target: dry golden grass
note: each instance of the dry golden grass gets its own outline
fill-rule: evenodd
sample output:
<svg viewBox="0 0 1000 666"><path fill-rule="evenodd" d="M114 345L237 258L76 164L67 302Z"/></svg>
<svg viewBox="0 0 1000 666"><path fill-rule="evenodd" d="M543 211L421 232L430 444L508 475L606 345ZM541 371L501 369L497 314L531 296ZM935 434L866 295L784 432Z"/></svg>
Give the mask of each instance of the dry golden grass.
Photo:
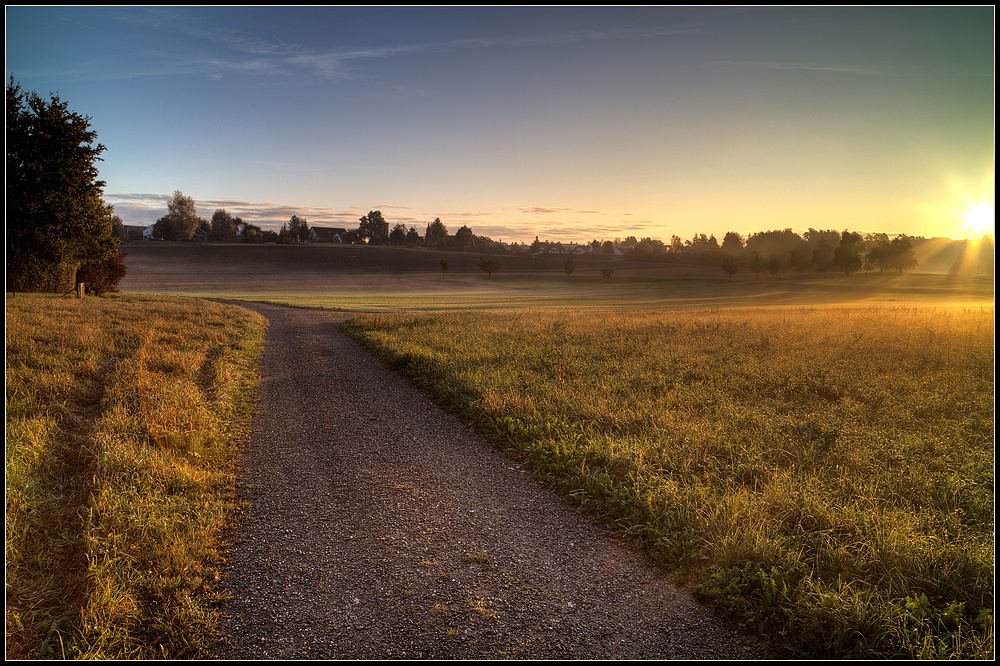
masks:
<svg viewBox="0 0 1000 666"><path fill-rule="evenodd" d="M351 332L451 409L456 410L584 508L633 536L664 564L698 583L703 594L748 625L809 656L981 658L992 653L993 563L993 308L882 307L740 308L695 311L475 312L370 316L348 323Z"/></svg>
<svg viewBox="0 0 1000 666"><path fill-rule="evenodd" d="M233 458L253 410L257 368L266 320L243 309L184 298L124 296L78 300L39 295L17 295L7 300L7 460L7 658L138 658L203 656L215 632L211 604L220 544L218 537L232 510Z"/></svg>

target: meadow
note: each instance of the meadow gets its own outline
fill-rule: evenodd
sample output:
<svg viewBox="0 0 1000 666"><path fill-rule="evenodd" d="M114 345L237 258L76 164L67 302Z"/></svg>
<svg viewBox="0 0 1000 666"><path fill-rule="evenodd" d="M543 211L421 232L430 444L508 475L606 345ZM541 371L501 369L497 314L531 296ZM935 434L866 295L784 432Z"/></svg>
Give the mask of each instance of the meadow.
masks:
<svg viewBox="0 0 1000 666"><path fill-rule="evenodd" d="M212 605L220 533L232 512L233 457L253 410L256 372L266 322L247 311L198 299L229 298L358 312L347 331L513 457L527 462L539 479L649 552L673 576L723 613L792 654L819 657L993 658L993 282L989 275L891 274L728 275L706 267L647 265L584 259L566 276L560 258L510 258L492 278L478 271L474 255L349 247L264 247L145 244L127 248L129 272L119 296L79 300L20 294L7 298L8 657L203 657L216 637Z"/></svg>
<svg viewBox="0 0 1000 666"><path fill-rule="evenodd" d="M8 659L99 658L118 659L204 657L217 637L213 588L222 551L221 530L233 520L236 453L256 403L256 382L266 320L241 308L183 298L124 295L80 300L49 295L9 294L6 305L6 655Z"/></svg>
<svg viewBox="0 0 1000 666"><path fill-rule="evenodd" d="M369 315L348 322L347 330L385 360L587 512L631 538L719 610L788 652L814 658L982 658L992 656L993 560L993 308L867 307L758 308L670 311L480 311Z"/></svg>

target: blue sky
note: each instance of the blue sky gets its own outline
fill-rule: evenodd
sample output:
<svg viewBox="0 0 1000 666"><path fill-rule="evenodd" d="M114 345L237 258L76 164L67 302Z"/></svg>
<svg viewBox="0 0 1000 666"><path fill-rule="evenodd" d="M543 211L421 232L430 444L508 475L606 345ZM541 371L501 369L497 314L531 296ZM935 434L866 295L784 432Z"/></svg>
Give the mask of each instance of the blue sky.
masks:
<svg viewBox="0 0 1000 666"><path fill-rule="evenodd" d="M452 232L464 224L493 239L579 241L648 236L661 239L777 229L841 229L957 238L982 233L965 225L969 207L994 205L994 8L955 8L391 7L6 7L7 74L28 90L57 94L77 112L89 116L107 150L100 166L107 200L128 224L148 224L166 213L166 202L176 189L195 199L202 218L220 208L272 229L296 213L315 225L356 227L360 216L378 208L389 222L423 227L438 216Z"/></svg>

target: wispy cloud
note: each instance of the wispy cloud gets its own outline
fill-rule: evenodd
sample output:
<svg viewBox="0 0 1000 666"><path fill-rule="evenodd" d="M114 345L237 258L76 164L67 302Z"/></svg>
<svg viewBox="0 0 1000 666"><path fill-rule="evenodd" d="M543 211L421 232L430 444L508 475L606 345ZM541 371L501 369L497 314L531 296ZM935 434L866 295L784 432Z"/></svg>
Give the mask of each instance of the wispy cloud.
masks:
<svg viewBox="0 0 1000 666"><path fill-rule="evenodd" d="M650 27L639 29L620 28L484 38L463 38L451 40L405 44L395 44L349 49L318 49L284 41L270 35L258 35L230 30L218 25L201 25L189 15L170 8L156 7L137 12L121 12L118 19L133 24L143 24L160 29L172 30L201 44L214 44L222 49L208 57L194 50L184 59L178 59L176 54L162 54L164 68L173 74L179 71L199 71L206 76L217 77L226 73L265 75L287 78L317 78L324 81L343 81L361 78L363 74L359 66L364 60L385 59L421 53L480 50L495 48L553 45L666 37L697 31L691 28ZM156 73L146 68L145 75Z"/></svg>
<svg viewBox="0 0 1000 666"><path fill-rule="evenodd" d="M572 214L596 214L600 215L607 214L603 211L593 210L584 210L569 208L531 207L529 208L518 208L517 211L524 214L537 215L546 215L557 214L561 215Z"/></svg>
<svg viewBox="0 0 1000 666"><path fill-rule="evenodd" d="M763 69L781 71L799 70L804 71L837 73L870 76L898 76L899 72L891 70L882 70L870 68L856 67L834 64L795 62L765 61L721 61L717 64L753 69Z"/></svg>

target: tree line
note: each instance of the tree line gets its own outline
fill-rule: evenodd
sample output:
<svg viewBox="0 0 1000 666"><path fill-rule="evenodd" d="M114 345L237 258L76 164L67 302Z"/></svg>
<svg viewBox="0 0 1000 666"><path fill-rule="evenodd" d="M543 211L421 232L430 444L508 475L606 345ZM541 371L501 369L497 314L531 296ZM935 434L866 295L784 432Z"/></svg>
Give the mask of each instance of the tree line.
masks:
<svg viewBox="0 0 1000 666"><path fill-rule="evenodd" d="M129 237L123 222L103 200L104 181L99 179L96 165L106 148L99 142L88 117L70 111L67 104L52 94L47 100L32 92L24 92L11 76L7 89L7 280L13 291L70 291L77 282L86 281L96 292L113 290L126 271L120 242ZM910 237L828 230L810 229L801 235L789 229L757 232L745 238L729 231L720 244L714 235L697 234L689 241L673 235L668 243L652 238L591 241L590 252L621 256L626 260L709 264L719 266L731 276L742 270L776 273L787 270L839 270L847 274L863 269L902 272L918 265ZM218 208L208 221L198 216L193 199L176 190L167 205L167 213L151 226L154 239L186 241L198 238L210 241L260 243L271 241L290 244L308 242L314 238L307 220L294 214L277 232L266 230ZM489 254L505 249L503 244L476 234L465 224L452 234L439 217L427 224L422 236L416 226L397 223L391 226L378 209L360 218L356 228L341 230L340 242L440 249ZM535 239L528 250L533 253L566 252L564 245ZM494 266L487 261L481 267L492 276Z"/></svg>
<svg viewBox="0 0 1000 666"><path fill-rule="evenodd" d="M720 244L714 235L696 234L688 241L674 235L668 244L656 239L629 237L613 244L623 249L623 259L635 261L655 261L719 266L731 275L743 270L758 274L766 272L773 274L789 271L821 271L836 270L848 274L861 270L898 271L912 270L918 264L913 246L914 238L901 234L891 238L884 233L862 235L858 232L810 229L801 234L787 228L753 233L746 237L732 231L725 234Z"/></svg>
<svg viewBox="0 0 1000 666"><path fill-rule="evenodd" d="M307 218L294 215L276 232L262 229L258 226L247 222L223 209L216 210L209 221L198 216L194 200L176 190L167 205L168 213L153 223L151 238L158 240L187 241L198 239L227 242L296 244L310 242L313 238ZM494 252L501 248L501 244L487 237L474 234L470 227L463 225L452 235L439 217L427 224L422 236L416 226L397 223L391 226L379 210L374 210L359 219L358 226L352 229L342 229L339 237L340 243L396 246L401 247L421 247L469 252ZM116 232L124 239L128 236L122 225Z"/></svg>

